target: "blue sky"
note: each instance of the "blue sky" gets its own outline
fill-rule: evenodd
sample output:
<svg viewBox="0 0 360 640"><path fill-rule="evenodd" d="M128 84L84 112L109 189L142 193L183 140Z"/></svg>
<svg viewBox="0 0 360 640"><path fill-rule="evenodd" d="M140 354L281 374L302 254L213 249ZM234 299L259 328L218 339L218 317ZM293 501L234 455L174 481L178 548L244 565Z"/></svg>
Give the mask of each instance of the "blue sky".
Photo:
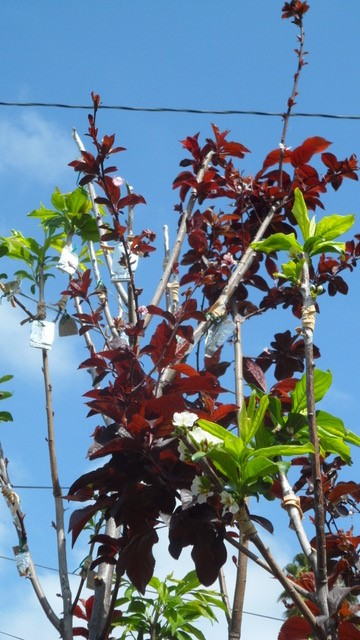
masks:
<svg viewBox="0 0 360 640"><path fill-rule="evenodd" d="M232 109L283 112L289 94L295 67L296 28L281 18L282 1L196 0L76 1L20 0L16 3L3 3L1 24L0 101L90 104L90 91L100 92L104 104L140 107L163 107L220 110ZM282 120L270 117L153 113L101 110L98 123L103 133L117 133L117 142L129 150L118 157L119 172L147 201L147 206L138 208L136 225L160 230L166 222L173 237L176 219L173 209L178 197L171 187L183 154L179 140L200 131L203 138L210 135L212 121L253 152L240 165L245 173L255 173L267 152L279 145ZM55 186L65 191L75 188L75 175L66 164L78 155L70 135L74 126L82 137L87 127L86 111L0 106L0 234L7 235L12 227L34 235L34 223L25 216L42 202L48 205ZM359 114L358 28L360 16L359 0L316 0L306 16L306 46L309 64L303 70L296 112ZM15 393L8 405L16 422L1 426L0 438L10 462L9 472L15 485L48 485L40 353L28 347L27 325L19 327L20 316L4 302L0 308L1 349L1 374L15 373L15 380L8 385ZM322 301L322 311L318 319L316 341L322 352L321 368L333 370L334 386L325 408L344 419L349 428L359 432L357 402L360 383L354 374L359 355L358 325L359 274L351 275L349 296ZM62 484L66 486L88 466L85 457L94 423L88 420L81 396L90 386L85 372L77 372L77 365L87 354L76 338L58 339L51 353L55 395L55 412ZM0 559L0 575L7 588L0 601L0 631L15 634L27 640L38 638L40 628L49 640L58 636L42 624L30 596L30 585L21 583L12 562ZM292 118L286 144L297 147L307 136L320 135L334 142L331 151L341 158L356 152L360 158L359 121L312 118ZM55 558L50 491L23 490L21 496L34 558L37 563L54 567ZM293 317L272 315L244 329L248 355L255 355L267 344L275 331L297 326ZM273 606L274 584L252 569L247 610L279 617L282 608ZM359 213L359 184L348 181L337 194L330 191L325 200L328 213ZM249 640L266 630L268 640L275 640L279 624L245 615L244 640ZM6 508L0 503L0 555L11 556L15 540ZM155 277L162 271L161 234L159 257L152 260L151 267L139 268L139 277L152 295ZM288 536L284 542L277 536L268 542L279 554L280 564L285 564L297 550ZM70 567L75 569L87 553L84 540L71 556ZM51 572L43 571L43 580L55 594L58 589ZM160 570L185 574L186 566L169 564ZM286 519L280 514L277 531L286 529ZM22 611L13 606L20 593L23 600ZM264 579L261 600L257 600L259 580ZM59 277L58 292L67 281ZM207 637L219 637L218 629Z"/></svg>

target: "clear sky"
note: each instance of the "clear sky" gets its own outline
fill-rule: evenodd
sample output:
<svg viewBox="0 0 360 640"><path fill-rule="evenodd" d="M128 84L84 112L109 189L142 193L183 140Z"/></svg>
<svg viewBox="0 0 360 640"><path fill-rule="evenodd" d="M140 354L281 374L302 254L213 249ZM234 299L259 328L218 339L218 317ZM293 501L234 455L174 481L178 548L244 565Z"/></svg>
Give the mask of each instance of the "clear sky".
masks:
<svg viewBox="0 0 360 640"><path fill-rule="evenodd" d="M19 0L15 3L3 0L1 10L0 102L39 102L90 105L90 91L99 92L105 105L223 110L231 109L284 112L295 68L296 28L288 21L281 20L282 0L131 0L76 0ZM214 122L222 129L231 129L231 136L253 151L241 164L244 173L255 173L268 151L279 145L282 124L280 117L155 113L101 110L98 123L103 133L116 133L118 143L129 150L118 158L119 173L147 199L147 207L138 207L137 229L149 227L159 232L166 221L173 235L176 219L172 206L178 201L171 185L184 155L178 140L200 131L203 138L211 134L210 122ZM82 137L87 127L86 110L0 107L0 234L8 235L11 228L22 230L27 235L35 234L34 223L25 216L42 202L48 205L55 185L63 191L74 189L76 177L67 164L78 155L70 135L74 126ZM358 48L360 9L359 0L313 0L306 18L306 48L309 54L300 82L300 93L295 111L338 114L360 114ZM44 404L39 352L28 347L28 325L19 327L20 316L4 301L0 309L0 374L13 373L16 379L8 385L14 392L14 399L5 407L13 412L15 423L1 425L0 438L10 462L10 475L15 485L49 485L46 455ZM359 360L359 272L349 277L350 294L323 302L315 339L323 354L321 368L332 368L335 385L325 408L344 419L349 429L359 432L357 403L360 387L354 370ZM76 338L57 339L51 354L55 399L55 412L62 484L67 486L89 466L85 459L94 422L87 419L81 396L91 385L85 373L76 371L79 362L87 356ZM54 640L58 635L42 622L30 593L30 585L19 579L13 562L0 558L1 595L0 602L0 630L27 640ZM21 494L34 561L49 568L55 566L55 541L50 491L24 489ZM287 145L296 146L309 136L320 135L334 142L332 151L341 158L356 152L360 158L360 121L297 117L290 121ZM246 611L281 617L282 608L273 604L276 591L273 581L251 568ZM257 355L276 331L297 326L294 318L285 314L279 326L276 314L245 332L248 355ZM326 198L327 213L359 213L359 184L348 181L337 194L331 191ZM244 640L260 637L276 640L279 623L245 614ZM289 536L282 540L287 520L280 515L275 536L267 541L284 565L297 550ZM16 541L5 506L0 502L0 555L10 557ZM162 250L156 259L138 273L151 298L156 276L161 273ZM182 562L165 564L162 559L158 571L174 571L179 578L189 568ZM70 569L75 569L87 553L85 540L81 541L70 560ZM40 570L46 586L56 594L55 574L48 570ZM210 639L225 637L225 632L216 628L206 636ZM58 292L67 283L60 276Z"/></svg>

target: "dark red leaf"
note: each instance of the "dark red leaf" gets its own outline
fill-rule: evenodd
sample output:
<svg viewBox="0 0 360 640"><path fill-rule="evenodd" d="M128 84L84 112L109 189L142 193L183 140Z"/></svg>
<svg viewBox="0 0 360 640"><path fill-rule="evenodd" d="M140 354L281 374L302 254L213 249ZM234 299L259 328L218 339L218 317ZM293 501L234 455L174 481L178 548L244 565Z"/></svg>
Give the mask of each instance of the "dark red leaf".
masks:
<svg viewBox="0 0 360 640"><path fill-rule="evenodd" d="M81 636L87 638L89 637L89 633L87 629L83 627L74 627L73 630L73 636Z"/></svg>
<svg viewBox="0 0 360 640"><path fill-rule="evenodd" d="M133 207L134 206L138 204L146 204L146 202L143 196L131 193L126 196L125 196L119 200L117 204L118 210L119 210L127 206Z"/></svg>
<svg viewBox="0 0 360 640"><path fill-rule="evenodd" d="M264 373L260 366L252 359L244 356L243 363L243 372L244 378L248 384L254 384L260 389L265 392L266 390L266 381Z"/></svg>
<svg viewBox="0 0 360 640"><path fill-rule="evenodd" d="M339 640L360 640L360 631L359 626L355 625L350 622L345 621L339 623L338 630L338 636Z"/></svg>
<svg viewBox="0 0 360 640"><path fill-rule="evenodd" d="M69 532L72 531L72 545L74 545L79 535L87 523L98 510L98 505L95 503L74 511L70 516L69 525Z"/></svg>
<svg viewBox="0 0 360 640"><path fill-rule="evenodd" d="M278 636L278 640L308 640L312 633L312 628L308 622L303 618L296 616L294 616L285 621L281 628Z"/></svg>
<svg viewBox="0 0 360 640"><path fill-rule="evenodd" d="M292 151L291 156L291 162L292 166L297 167L307 164L311 159L314 154L324 151L332 144L324 138L318 136L314 136L306 139L303 144L297 147Z"/></svg>
<svg viewBox="0 0 360 640"><path fill-rule="evenodd" d="M262 169L264 170L269 167L279 163L281 152L280 148L270 151L264 160ZM283 163L289 163L291 158L291 150L285 149L282 156L283 160L282 159Z"/></svg>

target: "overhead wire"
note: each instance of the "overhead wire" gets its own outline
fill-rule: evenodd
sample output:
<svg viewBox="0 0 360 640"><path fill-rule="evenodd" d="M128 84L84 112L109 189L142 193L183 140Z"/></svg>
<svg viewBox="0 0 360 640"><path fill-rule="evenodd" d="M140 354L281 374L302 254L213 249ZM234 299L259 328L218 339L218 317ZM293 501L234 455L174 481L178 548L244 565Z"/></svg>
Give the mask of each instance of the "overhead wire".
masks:
<svg viewBox="0 0 360 640"><path fill-rule="evenodd" d="M217 115L238 115L251 116L274 117L283 117L285 112L278 112L262 110L216 109L206 109L167 107L147 107L123 105L116 105L100 104L99 109L135 112L162 113ZM27 108L31 107L65 109L92 110L94 105L81 105L65 103L39 102L30 102L0 101L0 107L12 107ZM317 118L321 118L347 120L360 120L360 114L340 114L316 112L292 112L289 117Z"/></svg>
<svg viewBox="0 0 360 640"><path fill-rule="evenodd" d="M26 640L23 637L17 636L14 635L0 630L0 634L8 637L13 638L17 640Z"/></svg>

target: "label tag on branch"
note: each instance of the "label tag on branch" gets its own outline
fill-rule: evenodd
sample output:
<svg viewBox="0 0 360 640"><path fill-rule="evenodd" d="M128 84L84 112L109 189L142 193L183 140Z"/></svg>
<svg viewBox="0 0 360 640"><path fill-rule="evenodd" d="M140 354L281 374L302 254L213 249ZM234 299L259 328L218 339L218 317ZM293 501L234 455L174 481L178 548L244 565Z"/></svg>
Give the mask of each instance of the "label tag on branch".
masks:
<svg viewBox="0 0 360 640"><path fill-rule="evenodd" d="M73 251L72 246L65 245L61 253L57 267L60 270L72 276L76 271L78 266L79 260L77 255Z"/></svg>
<svg viewBox="0 0 360 640"><path fill-rule="evenodd" d="M130 275L128 267L126 261L126 256L124 247L123 243L120 242L115 244L112 261L111 282L130 282ZM136 270L138 263L138 256L129 252L131 269L133 272Z"/></svg>
<svg viewBox="0 0 360 640"><path fill-rule="evenodd" d="M211 357L215 352L218 349L234 334L235 324L232 319L229 317L211 326L207 333L205 341L205 357Z"/></svg>
<svg viewBox="0 0 360 640"><path fill-rule="evenodd" d="M309 329L314 332L316 317L316 309L315 305L310 305L310 306L302 308L302 319L303 329Z"/></svg>
<svg viewBox="0 0 360 640"><path fill-rule="evenodd" d="M65 312L59 321L58 332L60 337L63 337L73 335L77 335L78 333L77 323L76 323L75 319Z"/></svg>
<svg viewBox="0 0 360 640"><path fill-rule="evenodd" d="M34 320L31 325L30 342L30 346L32 347L45 349L50 350L52 346L54 340L55 330L55 323L53 322L42 320Z"/></svg>
<svg viewBox="0 0 360 640"><path fill-rule="evenodd" d="M20 576L25 577L31 576L32 570L32 564L31 557L26 544L22 547L16 546L13 549L15 556L16 565Z"/></svg>

